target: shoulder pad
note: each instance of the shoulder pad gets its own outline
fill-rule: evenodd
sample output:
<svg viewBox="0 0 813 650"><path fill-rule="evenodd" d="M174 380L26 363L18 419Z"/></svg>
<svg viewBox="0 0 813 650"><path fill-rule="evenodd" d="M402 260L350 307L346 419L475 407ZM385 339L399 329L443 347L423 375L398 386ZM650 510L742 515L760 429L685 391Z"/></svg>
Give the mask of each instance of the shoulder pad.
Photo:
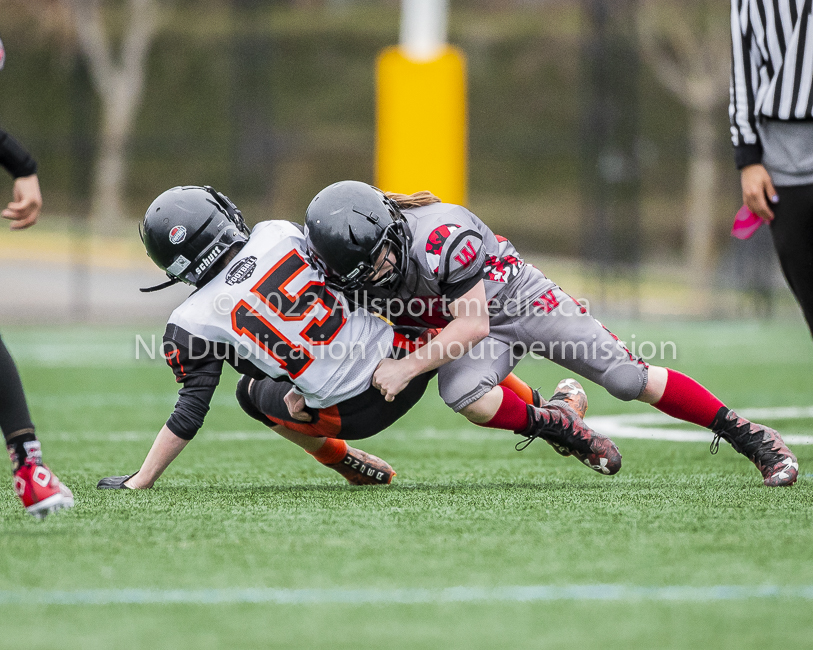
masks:
<svg viewBox="0 0 813 650"><path fill-rule="evenodd" d="M428 236L425 248L426 260L429 270L443 283L453 283L466 279L479 273L483 266L485 259L485 252L482 237L476 230L456 224L444 224L434 229Z"/></svg>

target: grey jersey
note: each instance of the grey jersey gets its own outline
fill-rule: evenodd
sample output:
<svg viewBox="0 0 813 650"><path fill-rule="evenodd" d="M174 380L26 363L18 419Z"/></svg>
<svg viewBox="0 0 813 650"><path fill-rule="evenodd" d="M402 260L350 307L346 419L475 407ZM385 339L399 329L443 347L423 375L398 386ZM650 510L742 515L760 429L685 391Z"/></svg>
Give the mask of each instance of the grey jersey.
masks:
<svg viewBox="0 0 813 650"><path fill-rule="evenodd" d="M412 235L408 273L397 294L398 301L389 305L389 314L397 322L415 322L433 327L441 326L452 320L447 308L449 303L459 298L483 280L492 318L498 318L504 307L531 301L553 284L538 271L522 259L510 241L493 233L479 218L462 206L442 203L402 211Z"/></svg>
<svg viewBox="0 0 813 650"><path fill-rule="evenodd" d="M413 238L410 250L411 268L398 293L404 312L395 322L415 321L439 328L452 319L445 307L483 280L490 313L490 334L469 352L439 368L438 377L441 398L456 411L476 401L504 379L526 352L533 351L605 387L620 399L635 399L647 383L647 365L632 354L579 304L536 268L524 262L510 241L493 233L479 218L461 206L438 203L403 211ZM396 305L390 305L391 316Z"/></svg>

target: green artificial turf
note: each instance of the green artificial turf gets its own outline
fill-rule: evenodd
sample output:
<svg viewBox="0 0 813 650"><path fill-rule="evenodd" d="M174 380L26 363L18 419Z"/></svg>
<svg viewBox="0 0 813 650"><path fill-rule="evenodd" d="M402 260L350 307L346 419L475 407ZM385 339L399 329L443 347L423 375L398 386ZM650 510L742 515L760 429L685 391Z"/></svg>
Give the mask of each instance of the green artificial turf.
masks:
<svg viewBox="0 0 813 650"><path fill-rule="evenodd" d="M0 491L0 648L360 648L632 648L756 648L776 644L808 648L813 627L813 446L795 446L802 470L796 487L765 489L754 465L725 445L712 457L706 443L618 439L625 463L617 477L602 477L538 441L516 453L514 434L474 427L449 411L437 397L434 382L421 403L391 430L357 445L388 460L399 473L391 487L349 487L342 478L243 414L232 397L237 375L230 370L224 375L205 427L151 492L96 491L99 477L135 471L174 404L176 385L164 362L133 359L135 331L114 329L11 330L2 334L19 362L48 463L76 494L77 507L38 523L23 512L10 489ZM700 379L732 408L813 406L813 343L799 324L700 324L622 325L613 328L625 340L675 341L678 354L666 364ZM176 589L181 603L41 604L35 598L77 598L82 594L126 596L128 590L162 597ZM591 415L648 413L650 406L620 403L586 381ZM517 370L522 377L548 394L565 372L548 362L527 360ZM203 602L227 592L277 589L297 602ZM523 601L517 587L587 588L580 597ZM457 587L509 594L504 598L445 603L442 595ZM790 435L812 435L809 418L766 421ZM685 595L726 587L741 588L755 597L692 598ZM604 599L599 585L629 587L627 597ZM427 595L424 601L396 602L411 589ZM780 587L776 597L757 597L759 587ZM314 602L304 602L301 590L314 590ZM689 589L671 598L670 587ZM374 602L357 595L378 593Z"/></svg>

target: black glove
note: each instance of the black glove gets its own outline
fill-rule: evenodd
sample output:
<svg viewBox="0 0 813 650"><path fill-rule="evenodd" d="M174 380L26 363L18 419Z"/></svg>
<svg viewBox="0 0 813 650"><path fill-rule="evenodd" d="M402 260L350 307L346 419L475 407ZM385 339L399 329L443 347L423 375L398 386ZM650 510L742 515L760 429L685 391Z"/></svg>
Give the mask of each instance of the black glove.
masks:
<svg viewBox="0 0 813 650"><path fill-rule="evenodd" d="M126 481L137 473L129 475L108 477L100 480L97 485L97 489L123 489L125 490L132 489L124 485Z"/></svg>

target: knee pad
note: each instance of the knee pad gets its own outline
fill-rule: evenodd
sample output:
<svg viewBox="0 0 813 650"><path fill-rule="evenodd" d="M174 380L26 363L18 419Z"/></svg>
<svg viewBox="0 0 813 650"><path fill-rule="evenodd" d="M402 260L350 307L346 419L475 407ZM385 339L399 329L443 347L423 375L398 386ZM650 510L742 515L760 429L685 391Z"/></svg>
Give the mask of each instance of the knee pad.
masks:
<svg viewBox="0 0 813 650"><path fill-rule="evenodd" d="M645 387L647 382L647 376L646 367L642 364L625 364L609 369L605 374L602 384L605 389L614 397L623 401L629 401L637 399L640 395Z"/></svg>
<svg viewBox="0 0 813 650"><path fill-rule="evenodd" d="M487 377L483 377L476 381L471 381L470 378L464 375L446 378L446 381L441 382L439 386L440 395L444 402L455 412L460 412L462 409L476 401L491 390L497 383L496 378Z"/></svg>
<svg viewBox="0 0 813 650"><path fill-rule="evenodd" d="M241 408L251 417L265 423L266 419L252 401L249 391L249 387L251 384L251 376L243 375L237 383L236 394L237 401Z"/></svg>

